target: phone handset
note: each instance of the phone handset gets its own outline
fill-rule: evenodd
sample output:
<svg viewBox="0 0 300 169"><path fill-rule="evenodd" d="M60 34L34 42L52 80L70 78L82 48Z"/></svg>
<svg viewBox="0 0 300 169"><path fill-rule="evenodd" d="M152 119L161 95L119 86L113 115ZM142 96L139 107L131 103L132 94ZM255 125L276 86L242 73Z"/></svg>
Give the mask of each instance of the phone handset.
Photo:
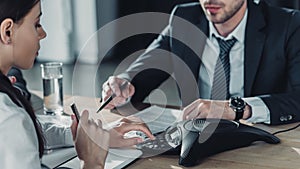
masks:
<svg viewBox="0 0 300 169"><path fill-rule="evenodd" d="M75 115L77 121L78 123L80 119L80 115L76 106L74 102L71 106L72 111Z"/></svg>
<svg viewBox="0 0 300 169"><path fill-rule="evenodd" d="M163 153L168 154L179 154L181 149L186 150L190 150L192 144L196 139L201 138L198 136L202 133L214 132L214 130L219 132L231 130L238 127L240 125L236 122L227 120L213 119L195 119L193 120L187 120L178 122L173 125L169 127L163 132L157 135L155 140L147 140L142 143L137 145L137 148L143 151L143 157L151 156Z"/></svg>

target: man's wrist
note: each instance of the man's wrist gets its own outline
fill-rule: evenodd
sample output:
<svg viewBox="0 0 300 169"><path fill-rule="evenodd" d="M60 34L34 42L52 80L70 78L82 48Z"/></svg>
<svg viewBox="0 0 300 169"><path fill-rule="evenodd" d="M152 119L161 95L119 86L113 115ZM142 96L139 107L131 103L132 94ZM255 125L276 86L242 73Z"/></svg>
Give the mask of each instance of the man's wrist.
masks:
<svg viewBox="0 0 300 169"><path fill-rule="evenodd" d="M246 104L243 116L242 120L243 119L244 120L249 119L252 115L252 110L250 105Z"/></svg>
<svg viewBox="0 0 300 169"><path fill-rule="evenodd" d="M234 121L239 121L239 120L244 118L245 114L246 104L247 106L246 102L240 97L238 96L234 96L229 99L229 107L231 107L231 108L235 113Z"/></svg>

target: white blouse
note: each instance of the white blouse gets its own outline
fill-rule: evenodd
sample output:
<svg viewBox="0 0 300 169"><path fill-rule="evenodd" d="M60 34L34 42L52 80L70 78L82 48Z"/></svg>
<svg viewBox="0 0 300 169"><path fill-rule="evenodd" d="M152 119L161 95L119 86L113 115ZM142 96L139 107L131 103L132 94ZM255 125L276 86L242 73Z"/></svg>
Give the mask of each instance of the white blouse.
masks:
<svg viewBox="0 0 300 169"><path fill-rule="evenodd" d="M26 111L22 108L17 106L5 93L0 92L0 169L30 168L31 169L41 168L39 154L38 141L35 128L33 123L30 117ZM75 146L72 139L72 135L69 125L70 127L71 122L70 117L57 117L53 116L37 115L37 117L40 122L46 142L45 148L48 149Z"/></svg>
<svg viewBox="0 0 300 169"><path fill-rule="evenodd" d="M30 117L27 113L23 108L19 107L4 93L0 93L0 169L15 169L20 168L29 169L40 169L41 167L39 155L38 141L35 129L32 121Z"/></svg>

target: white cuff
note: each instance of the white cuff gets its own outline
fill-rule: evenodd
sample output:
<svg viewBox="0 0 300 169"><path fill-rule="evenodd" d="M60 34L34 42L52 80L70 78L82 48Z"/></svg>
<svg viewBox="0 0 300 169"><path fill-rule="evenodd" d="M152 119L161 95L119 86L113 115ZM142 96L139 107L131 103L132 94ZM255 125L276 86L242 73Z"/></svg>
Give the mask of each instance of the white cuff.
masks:
<svg viewBox="0 0 300 169"><path fill-rule="evenodd" d="M258 97L251 97L247 98L243 98L248 105L251 106L252 112L252 113L251 117L246 120L247 122L252 123L263 123L270 124L270 112L268 108L262 100Z"/></svg>
<svg viewBox="0 0 300 169"><path fill-rule="evenodd" d="M58 116L40 115L36 115L39 120L43 130L44 136L46 140L46 144L45 147L47 149L53 149L57 148L73 146L74 144L73 142L72 135L70 127L71 123L70 117L62 116Z"/></svg>

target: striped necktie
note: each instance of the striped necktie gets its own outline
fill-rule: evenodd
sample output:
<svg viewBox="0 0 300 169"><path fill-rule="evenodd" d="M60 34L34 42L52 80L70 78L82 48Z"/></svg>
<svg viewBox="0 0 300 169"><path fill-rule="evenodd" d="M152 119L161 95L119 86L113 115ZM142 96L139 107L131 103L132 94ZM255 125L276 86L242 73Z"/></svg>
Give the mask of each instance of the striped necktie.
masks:
<svg viewBox="0 0 300 169"><path fill-rule="evenodd" d="M229 92L230 72L230 68L229 55L231 49L237 40L233 37L232 39L226 41L219 38L216 38L219 44L220 52L215 68L212 86L211 95L211 99L214 100L225 100L229 99L230 95Z"/></svg>

